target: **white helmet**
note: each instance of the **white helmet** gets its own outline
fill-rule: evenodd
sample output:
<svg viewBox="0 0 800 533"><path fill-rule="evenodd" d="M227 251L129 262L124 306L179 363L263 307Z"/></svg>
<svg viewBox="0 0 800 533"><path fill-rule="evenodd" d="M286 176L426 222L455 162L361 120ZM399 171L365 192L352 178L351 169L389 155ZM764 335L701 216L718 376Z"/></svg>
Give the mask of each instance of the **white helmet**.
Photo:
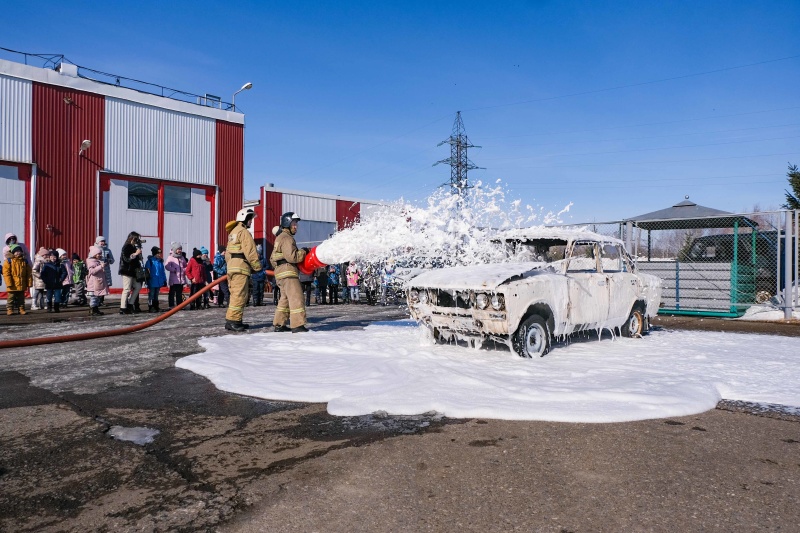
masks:
<svg viewBox="0 0 800 533"><path fill-rule="evenodd" d="M251 219L255 217L256 215L255 211L251 208L242 208L237 214L235 220L241 222L247 222Z"/></svg>

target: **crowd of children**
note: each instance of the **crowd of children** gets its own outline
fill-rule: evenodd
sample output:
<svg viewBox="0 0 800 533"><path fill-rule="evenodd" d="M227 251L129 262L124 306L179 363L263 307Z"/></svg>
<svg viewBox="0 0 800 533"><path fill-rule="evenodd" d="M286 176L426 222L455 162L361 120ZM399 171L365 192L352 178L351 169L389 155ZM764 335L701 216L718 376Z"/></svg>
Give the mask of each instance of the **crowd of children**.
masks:
<svg viewBox="0 0 800 533"><path fill-rule="evenodd" d="M112 285L110 266L115 260L103 237L99 236L90 248L85 263L76 252L69 255L66 250L39 248L32 261L24 244L17 241L16 235L8 233L4 249L1 284L5 283L7 295L7 314L25 314L25 293L31 291L31 309L57 313L69 305L90 306L90 316L99 316L104 314L100 309ZM184 301L184 291L188 286L190 298L214 280L226 275L225 246L220 246L212 260L206 247L194 248L188 258L181 244L173 242L166 260L160 247L153 246L147 259L143 262L144 282L148 290L148 313L162 312L159 296L162 289L166 291L168 308L172 309ZM305 279L306 303L310 304L311 294L319 304L354 303L359 303L361 295L359 287L364 287L369 304L377 303L377 291L379 286L381 304L386 305L390 299L396 304L396 297L387 289L392 283L394 268L390 261L379 268L367 264L364 269L354 262L343 265L331 265L320 268ZM273 277L267 277L266 268L252 274L250 288L251 300L247 305L263 306L266 283L270 283L274 301L278 302L279 292ZM225 308L230 299L227 282L223 281L214 290L205 293L187 308L194 310L207 309L214 305ZM262 265L267 265L261 245L257 249ZM130 312L141 313L138 296Z"/></svg>

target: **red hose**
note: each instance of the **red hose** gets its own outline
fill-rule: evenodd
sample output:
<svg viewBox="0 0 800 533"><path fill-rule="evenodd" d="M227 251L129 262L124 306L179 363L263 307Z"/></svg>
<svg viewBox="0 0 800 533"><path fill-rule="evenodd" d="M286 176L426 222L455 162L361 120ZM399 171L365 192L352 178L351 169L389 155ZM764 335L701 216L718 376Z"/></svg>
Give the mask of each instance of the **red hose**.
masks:
<svg viewBox="0 0 800 533"><path fill-rule="evenodd" d="M95 338L116 336L135 332L146 328L156 324L171 316L202 296L204 293L220 283L227 280L227 274L212 282L177 306L165 313L139 324L127 327L110 330L105 330L62 336L41 337L37 338L8 341L0 341L0 349L32 346L93 339Z"/></svg>

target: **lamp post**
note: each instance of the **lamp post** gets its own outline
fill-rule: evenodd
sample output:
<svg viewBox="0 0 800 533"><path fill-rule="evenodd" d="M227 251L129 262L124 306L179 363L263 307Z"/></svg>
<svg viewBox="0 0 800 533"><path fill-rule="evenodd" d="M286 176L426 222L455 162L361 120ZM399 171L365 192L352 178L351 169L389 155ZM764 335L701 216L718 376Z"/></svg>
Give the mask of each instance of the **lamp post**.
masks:
<svg viewBox="0 0 800 533"><path fill-rule="evenodd" d="M237 94L245 90L250 90L253 86L252 82L248 82L240 89L233 94L231 103L232 105L233 111L236 111L235 102L235 98Z"/></svg>

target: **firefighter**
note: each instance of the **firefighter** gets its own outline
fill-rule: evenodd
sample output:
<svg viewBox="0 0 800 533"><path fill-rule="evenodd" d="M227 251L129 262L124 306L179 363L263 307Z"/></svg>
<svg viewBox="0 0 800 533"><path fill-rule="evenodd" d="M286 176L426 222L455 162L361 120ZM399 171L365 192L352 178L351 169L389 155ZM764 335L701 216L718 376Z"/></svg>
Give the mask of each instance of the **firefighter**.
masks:
<svg viewBox="0 0 800 533"><path fill-rule="evenodd" d="M243 331L249 326L242 322L244 308L247 303L249 295L250 277L252 272L262 270L263 266L261 265L254 240L248 229L256 215L255 211L250 208L243 208L237 213L235 221L229 222L226 226L226 230L229 234L225 255L230 295L229 305L227 311L225 329L237 332Z"/></svg>
<svg viewBox="0 0 800 533"><path fill-rule="evenodd" d="M282 215L280 221L280 231L276 238L270 260L274 268L274 275L280 291L280 298L277 305L273 323L275 332L291 331L286 323L290 323L292 333L307 332L303 290L301 286L297 264L302 262L308 252L307 248L298 249L294 236L297 231L297 225L300 218L296 213L288 212Z"/></svg>

